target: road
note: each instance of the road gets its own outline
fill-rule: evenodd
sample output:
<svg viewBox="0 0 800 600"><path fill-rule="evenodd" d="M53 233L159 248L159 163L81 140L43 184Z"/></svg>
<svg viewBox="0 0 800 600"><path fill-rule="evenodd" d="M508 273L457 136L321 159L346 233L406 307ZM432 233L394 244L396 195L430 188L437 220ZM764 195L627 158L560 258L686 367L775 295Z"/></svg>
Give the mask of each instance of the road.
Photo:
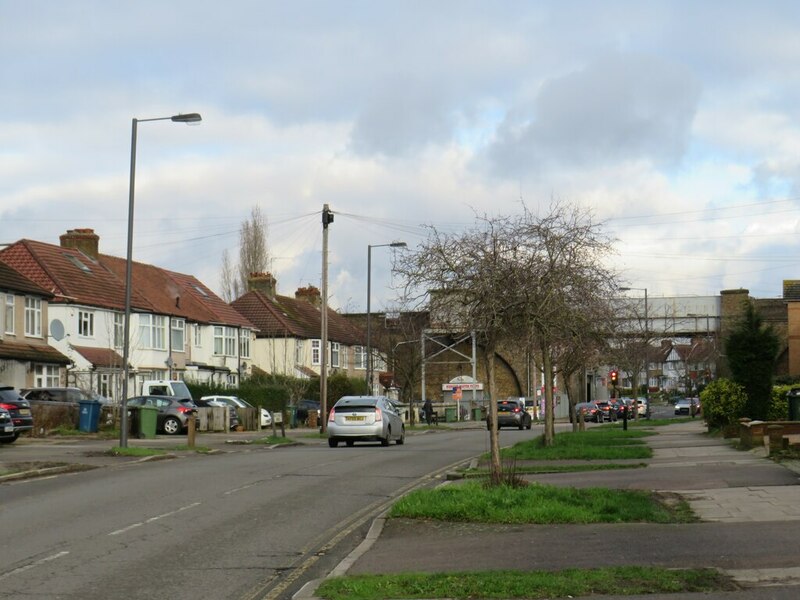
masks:
<svg viewBox="0 0 800 600"><path fill-rule="evenodd" d="M397 496L417 486L428 484L445 470L487 450L488 440L486 429L466 429L409 436L404 446L365 445L330 449L323 441L281 449L256 449L124 465L0 485L0 527L4 541L3 564L0 568L0 598L158 599L287 599L308 580L325 575L362 540L372 519L390 505ZM504 446L540 434L540 426L530 431L502 430Z"/></svg>

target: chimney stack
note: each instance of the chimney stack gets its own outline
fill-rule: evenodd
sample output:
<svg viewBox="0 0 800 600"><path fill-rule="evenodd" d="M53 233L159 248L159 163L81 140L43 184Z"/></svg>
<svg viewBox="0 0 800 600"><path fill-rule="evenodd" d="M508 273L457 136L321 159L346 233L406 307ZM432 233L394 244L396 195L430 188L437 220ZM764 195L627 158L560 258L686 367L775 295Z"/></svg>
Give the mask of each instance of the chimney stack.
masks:
<svg viewBox="0 0 800 600"><path fill-rule="evenodd" d="M99 236L90 228L79 228L70 230L60 236L60 244L62 248L69 248L78 250L96 261L99 255Z"/></svg>
<svg viewBox="0 0 800 600"><path fill-rule="evenodd" d="M276 280L272 274L260 272L261 273L251 273L248 278L248 289L251 291L258 291L269 297L274 299L276 295Z"/></svg>
<svg viewBox="0 0 800 600"><path fill-rule="evenodd" d="M317 308L321 308L321 293L319 289L310 285L303 288L298 288L294 295L297 300L303 300L308 302Z"/></svg>

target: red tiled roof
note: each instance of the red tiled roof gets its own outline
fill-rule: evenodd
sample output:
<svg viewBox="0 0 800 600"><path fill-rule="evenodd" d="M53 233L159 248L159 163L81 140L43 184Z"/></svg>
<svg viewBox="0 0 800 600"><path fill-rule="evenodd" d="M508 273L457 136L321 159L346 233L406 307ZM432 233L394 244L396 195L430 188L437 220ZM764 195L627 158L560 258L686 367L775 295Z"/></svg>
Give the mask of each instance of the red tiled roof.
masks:
<svg viewBox="0 0 800 600"><path fill-rule="evenodd" d="M13 342L6 340L0 340L0 359L27 361L32 361L44 363L70 364L72 361L53 347L43 344L35 344L20 342Z"/></svg>
<svg viewBox="0 0 800 600"><path fill-rule="evenodd" d="M230 304L259 329L258 337L266 338L279 337L293 337L307 339L319 339L321 335L321 310L306 300L300 300L284 296L277 296L271 298L259 291L250 291ZM363 332L352 324L344 317L335 311L328 309L328 337L330 341L354 345L361 345L365 344Z"/></svg>
<svg viewBox="0 0 800 600"><path fill-rule="evenodd" d="M126 259L100 254L96 260L75 249L29 240L20 240L0 252L0 260L24 275L41 287L53 293L52 303L71 303L121 311L125 309L125 289ZM248 327L254 326L193 276L181 274L143 263L133 262L131 306L132 310L173 316L200 323Z"/></svg>
<svg viewBox="0 0 800 600"><path fill-rule="evenodd" d="M121 356L114 350L106 348L97 348L73 346L73 348L93 365L96 367L118 367L122 366L123 360Z"/></svg>
<svg viewBox="0 0 800 600"><path fill-rule="evenodd" d="M37 294L46 297L52 296L47 291L36 284L8 265L0 262L0 289L9 292L19 292L31 294Z"/></svg>

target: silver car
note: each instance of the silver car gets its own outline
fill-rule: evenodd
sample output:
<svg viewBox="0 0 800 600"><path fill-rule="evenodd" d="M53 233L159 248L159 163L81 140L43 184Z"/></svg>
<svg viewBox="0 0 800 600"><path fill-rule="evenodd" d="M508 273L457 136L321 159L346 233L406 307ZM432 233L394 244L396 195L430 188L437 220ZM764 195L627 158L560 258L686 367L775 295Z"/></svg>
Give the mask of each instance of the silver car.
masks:
<svg viewBox="0 0 800 600"><path fill-rule="evenodd" d="M355 441L380 441L381 445L386 446L393 440L399 445L403 444L405 439L405 430L403 421L395 406L388 398L381 396L346 396L337 401L329 413L327 427L329 447L336 448L341 440L351 447Z"/></svg>

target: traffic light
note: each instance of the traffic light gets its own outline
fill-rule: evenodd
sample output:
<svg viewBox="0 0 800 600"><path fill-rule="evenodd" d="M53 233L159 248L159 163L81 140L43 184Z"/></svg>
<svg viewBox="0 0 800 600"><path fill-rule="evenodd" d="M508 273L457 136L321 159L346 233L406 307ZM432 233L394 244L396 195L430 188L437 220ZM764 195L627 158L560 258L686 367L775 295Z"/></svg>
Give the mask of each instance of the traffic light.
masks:
<svg viewBox="0 0 800 600"><path fill-rule="evenodd" d="M613 370L609 372L610 381L613 387L616 387L618 382L618 371L614 370Z"/></svg>

